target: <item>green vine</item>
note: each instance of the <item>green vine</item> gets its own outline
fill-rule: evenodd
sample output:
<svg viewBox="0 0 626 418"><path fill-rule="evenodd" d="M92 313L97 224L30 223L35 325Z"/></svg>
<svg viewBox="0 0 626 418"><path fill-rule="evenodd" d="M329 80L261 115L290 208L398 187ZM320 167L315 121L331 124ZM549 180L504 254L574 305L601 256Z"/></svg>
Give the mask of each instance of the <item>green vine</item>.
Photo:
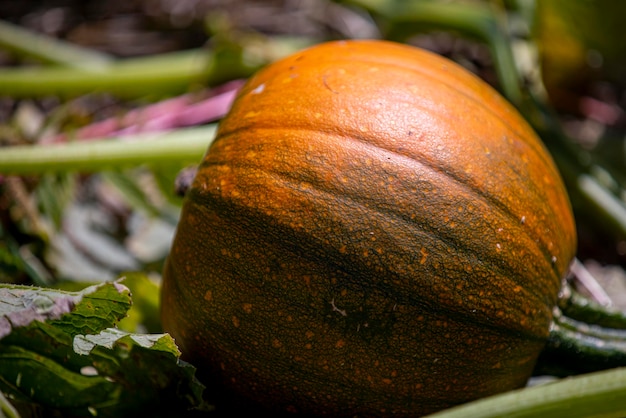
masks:
<svg viewBox="0 0 626 418"><path fill-rule="evenodd" d="M591 417L618 418L626 416L626 368L620 368L563 379L553 382L513 391L483 399L427 416L429 418L537 418L587 418Z"/></svg>
<svg viewBox="0 0 626 418"><path fill-rule="evenodd" d="M176 161L193 163L198 162L215 136L216 124L207 126L188 128L168 132L136 134L129 138L101 138L88 141L64 143L42 146L16 146L4 148L0 154L0 175L42 174L48 172L67 172L71 171L94 172L106 169Z"/></svg>

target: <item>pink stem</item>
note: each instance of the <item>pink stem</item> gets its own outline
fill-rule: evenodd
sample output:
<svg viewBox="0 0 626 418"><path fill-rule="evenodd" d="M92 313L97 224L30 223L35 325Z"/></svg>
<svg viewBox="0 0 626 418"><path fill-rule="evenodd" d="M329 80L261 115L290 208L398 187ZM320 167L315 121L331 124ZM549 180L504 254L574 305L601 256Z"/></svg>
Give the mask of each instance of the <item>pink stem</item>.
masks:
<svg viewBox="0 0 626 418"><path fill-rule="evenodd" d="M153 132L169 130L181 127L198 125L215 121L221 119L229 110L239 89L243 84L245 80L235 80L218 87L209 92L210 96L197 101L197 95L189 94L169 99L150 105L130 111L120 117L115 117L93 123L73 132L70 138L78 140L86 140L106 136L119 136L144 132ZM46 144L66 142L71 135L63 134L42 138L40 144Z"/></svg>

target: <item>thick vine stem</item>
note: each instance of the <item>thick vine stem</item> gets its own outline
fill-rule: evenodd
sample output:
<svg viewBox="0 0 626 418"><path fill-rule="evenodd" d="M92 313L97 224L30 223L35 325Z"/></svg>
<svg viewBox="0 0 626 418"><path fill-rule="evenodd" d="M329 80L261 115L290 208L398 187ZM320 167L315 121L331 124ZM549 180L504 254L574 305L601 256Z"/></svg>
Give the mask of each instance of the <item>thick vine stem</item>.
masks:
<svg viewBox="0 0 626 418"><path fill-rule="evenodd" d="M16 408L13 406L2 392L0 392L0 417L5 418L19 418L20 416Z"/></svg>
<svg viewBox="0 0 626 418"><path fill-rule="evenodd" d="M430 415L426 418L498 418L502 417L513 418L587 418L591 417L618 418L626 416L626 367L604 371L563 379L549 383L526 388L486 398Z"/></svg>
<svg viewBox="0 0 626 418"><path fill-rule="evenodd" d="M566 376L618 367L626 367L626 312L602 305L586 298L574 291L569 285L565 284L560 295L558 304L554 309L553 321L547 343L539 359L535 374L549 374L559 376Z"/></svg>
<svg viewBox="0 0 626 418"><path fill-rule="evenodd" d="M44 63L59 65L87 71L101 72L116 60L113 56L87 48L82 47L48 36L36 33L5 21L0 20L0 47L18 55L31 57Z"/></svg>
<svg viewBox="0 0 626 418"><path fill-rule="evenodd" d="M0 95L11 96L15 98L34 97L42 97L52 95L63 97L99 92L105 92L119 97L130 98L144 97L157 98L188 91L195 86L216 85L234 79L247 77L261 66L290 53L309 45L310 41L294 37L257 38L244 40L242 45L229 45L214 49L197 49L165 53L152 56L118 59L105 64L99 59L92 65L75 66L33 67L25 68L21 67L0 69ZM69 49L78 54L70 45L63 45L62 50Z"/></svg>
<svg viewBox="0 0 626 418"><path fill-rule="evenodd" d="M218 56L207 50L191 50L153 56L119 60L102 67L99 71L87 71L73 67L58 67L6 68L0 69L0 94L16 98L54 96L64 97L96 92L105 92L121 97L133 98L148 95L160 96L187 91L192 84L197 83L212 84L223 81L222 68L232 66L234 74L248 74L251 70L241 70L242 64L233 56Z"/></svg>
<svg viewBox="0 0 626 418"><path fill-rule="evenodd" d="M549 339L542 355L549 357L553 365L561 363L564 370L568 370L567 374L576 373L583 373L598 370L626 366L626 330L610 329L574 320L563 315L557 310L551 330Z"/></svg>
<svg viewBox="0 0 626 418"><path fill-rule="evenodd" d="M205 126L181 129L167 132L134 134L131 141L120 138L106 138L94 139L87 142L75 142L41 146L17 146L3 148L0 154L0 175L42 174L48 172L66 172L71 171L92 172L106 169L145 164L156 164L164 162L198 162L215 136L216 124Z"/></svg>
<svg viewBox="0 0 626 418"><path fill-rule="evenodd" d="M566 283L563 287L559 296L557 318L565 317L602 327L626 330L626 312L610 307L604 306L585 297L574 290Z"/></svg>

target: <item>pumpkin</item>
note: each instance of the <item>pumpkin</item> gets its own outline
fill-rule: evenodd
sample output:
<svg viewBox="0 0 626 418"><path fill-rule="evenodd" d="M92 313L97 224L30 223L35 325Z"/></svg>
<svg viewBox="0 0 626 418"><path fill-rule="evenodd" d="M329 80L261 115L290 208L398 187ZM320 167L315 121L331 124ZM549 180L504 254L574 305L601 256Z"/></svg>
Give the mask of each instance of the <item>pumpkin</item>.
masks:
<svg viewBox="0 0 626 418"><path fill-rule="evenodd" d="M173 245L164 270L162 289L162 319L165 330L173 335L185 359L198 367L218 401L232 398L235 405L250 405L268 411L332 417L417 416L525 385L546 340L561 281L575 252L576 238L572 212L561 178L547 151L526 122L495 90L450 60L410 46L384 41L362 40L323 43L273 63L250 78L222 123L187 193Z"/></svg>

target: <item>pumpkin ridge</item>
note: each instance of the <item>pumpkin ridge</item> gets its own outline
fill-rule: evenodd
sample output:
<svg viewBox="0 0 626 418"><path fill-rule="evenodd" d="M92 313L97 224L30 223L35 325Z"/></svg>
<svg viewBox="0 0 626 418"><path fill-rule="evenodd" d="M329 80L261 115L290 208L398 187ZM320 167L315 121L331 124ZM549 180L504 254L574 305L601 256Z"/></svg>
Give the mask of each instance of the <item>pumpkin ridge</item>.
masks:
<svg viewBox="0 0 626 418"><path fill-rule="evenodd" d="M370 145L387 152L395 156L408 159L439 174L444 175L454 180L456 184L482 200L491 207L495 206L504 216L509 218L514 223L519 223L520 217L513 213L510 207L503 201L493 194L488 192L474 184L468 184L474 179L470 176L464 176L451 165L447 165L439 164L434 160L430 158L417 158L417 156L405 154L391 148L372 144L367 141L363 141L357 136L350 135L342 137L345 139L354 140L366 145ZM544 255L546 261L549 263L553 256L546 246L541 236L530 236L533 230L526 228L523 233L527 234L534 244L536 244L538 251ZM544 197L536 193L537 187L530 189L525 189L525 192L532 192L533 196Z"/></svg>
<svg viewBox="0 0 626 418"><path fill-rule="evenodd" d="M483 103L472 97L466 96L480 109L487 112L487 116L493 122L500 123L504 130L509 132L511 138L529 150L534 158L539 159L543 167L551 171L554 176L560 176L553 164L548 158L545 147L540 139L533 141L527 141L523 135L510 124ZM316 134L326 134L337 135L336 129L329 128L325 129L323 124L316 126L315 130L309 127L282 125L273 125L263 126L261 121L255 119L254 130L268 129L277 130L295 130L310 131ZM454 114L443 113L431 114L433 110L426 106L419 106L429 115L443 121L442 126L455 126L458 121L454 119ZM456 170L450 165L445 166L441 165L439 171L443 173L449 173L454 172L457 181L470 181L474 178L470 176L463 176L460 171ZM251 128L244 124L228 131L220 131L219 137L225 137L243 132ZM345 126L341 137L350 137L355 139L360 136L367 137L364 133L349 127ZM481 143L480 137L471 132L458 133L459 137L470 135L474 138L477 145ZM501 209L508 210L506 203L497 200L493 200ZM534 197L544 197L537 194L538 187L532 187L531 191ZM419 160L406 154L399 153L422 163L428 159ZM445 85L452 93L457 92L449 85ZM390 148L377 145L392 152L398 152ZM518 119L519 124L525 122ZM415 103L410 103L414 109ZM451 132L457 134L456 129ZM362 142L376 142L366 140ZM520 219L514 216L515 221ZM480 188L476 188L480 194ZM522 178L522 174L517 175Z"/></svg>
<svg viewBox="0 0 626 418"><path fill-rule="evenodd" d="M506 268L505 262L497 262L503 257L494 255L489 256L489 249L484 247L478 249L459 244L458 238L454 238L452 235L444 234L440 227L436 225L428 224L428 230L422 229L418 225L418 231L423 236L425 235L444 243L447 248L457 251L461 249L470 250L481 263L493 263L492 266L497 266L499 271L513 270ZM283 173L274 171L270 173L274 179L279 179L289 185L283 186L293 190L300 190L302 182L302 172L296 182L291 182L294 179L292 171L287 171ZM505 276L515 284L519 286L525 287L524 276L527 272L528 266L523 266L515 269L517 280L510 275ZM547 291L541 288L535 289L533 286L532 293L539 297L543 296L544 303L552 302L552 296L555 295L558 289L551 289ZM334 195L332 189L324 190L316 187L315 190L322 191L329 197L328 201L330 206L338 200L347 200L348 193L344 190L341 192L345 195L340 198ZM399 212L391 210L384 211L380 210L386 206L377 205L377 213L384 213L391 214L404 221L408 225L415 225L405 216L398 216ZM372 209L366 204L368 200L362 198L357 192L351 201L358 202L361 208ZM524 232L520 224L520 230L519 234L523 234L527 243L531 246L535 245L534 240ZM213 197L204 198L200 195L197 200L203 204L209 204L209 199ZM257 212L251 213L251 217L258 217L263 213L260 208ZM547 266L553 272L551 261L544 258ZM508 257L506 262L511 263L517 260L513 257ZM267 168L259 171L266 175L268 174ZM560 279L555 279L551 282L560 283ZM247 206L244 202L240 207L244 208ZM312 182L308 184L314 185L319 183L318 182ZM247 169L252 172L250 164ZM537 265L533 265L532 268L537 269Z"/></svg>
<svg viewBox="0 0 626 418"><path fill-rule="evenodd" d="M449 77L437 76L442 71L433 71L428 67L422 65L419 59L412 60L419 64L410 67L405 59L401 65L393 60L384 60L385 56L373 54L361 54L359 50L356 54L347 54L339 56L334 55L323 58L325 65L336 63L345 63L349 67L352 60L357 59L359 63L382 65L419 75L445 87L449 91L461 94L480 108L485 109L489 115L500 122L519 138L524 138L523 129L527 128L534 132L528 123L516 115L514 106L502 98L495 88L485 83L475 74L465 69L456 63L445 59L434 53L424 50L418 50L417 53L425 56L429 59L439 62L444 67L445 74L471 82L473 88L467 88L466 83L459 83L457 79L450 82ZM549 166L553 165L544 156L546 149L540 140L534 142L539 146L535 147L532 142L522 141L533 150L536 155L543 159L544 164ZM410 47L395 45L391 42L379 41L395 48L409 52ZM511 118L522 126L522 130L518 130L508 122ZM472 94L473 90L478 90L489 96L487 101L479 95ZM248 90L243 90L239 95L244 96L254 89L252 84ZM351 41L355 45L370 41ZM415 55L414 51L410 51L411 55Z"/></svg>
<svg viewBox="0 0 626 418"><path fill-rule="evenodd" d="M253 367L272 367L269 371L269 375L263 373L254 375L254 381L258 383L261 387L270 380L270 383L274 383L277 380L283 379L286 375L289 382L292 378L291 367L289 366L290 362L289 358L284 358L282 361L272 356L269 357L269 361L265 361L255 356L256 351L250 352L246 351L247 348L254 348L247 345L242 345L238 342L241 338L249 342L251 337L246 337L241 335L233 337L233 331L238 331L232 328L220 328L217 330L211 324L210 329L217 332L217 334L211 332L210 334L203 333L203 340L188 340L192 345L181 348L188 361L197 360L197 358L189 358L188 355L194 353L205 353L205 355L216 350L218 352L226 350L227 353L234 351L242 350L246 352L241 358L237 356L238 361L234 364L238 367L242 367L242 372L249 372L249 369ZM425 394L420 390L406 392L407 387L403 387L403 392L397 394L390 392L390 387L385 385L374 387L366 384L365 386L358 386L365 391L361 393L367 393L371 390L380 390L382 396L389 397L390 400L399 395L404 401L409 402L416 407L424 407L430 401L441 396L440 402L443 401L453 399L458 402L463 402L468 400L468 395L465 393L466 389L456 391L450 394L446 392L445 396L435 392L436 393L428 392L428 388ZM332 387L326 392L335 395L337 390L341 390L345 386L341 383L347 380L336 380L332 370L327 370L323 371L318 368L314 370L309 370L309 374L304 380L310 379L313 383L322 381L325 383L325 387ZM355 361L360 360L358 354L359 351L352 352L345 352L345 354L328 352L319 352L321 360L328 356L331 358L335 356L339 356L357 367L362 371L368 373L368 370L363 368L366 364L355 363ZM404 351L405 356L401 355L402 351L400 351L385 349L385 355L398 355L397 359L404 360L395 362L399 364L404 364L409 367L412 363L411 359L413 356L410 352ZM186 316L184 321L195 321L196 319L203 320L201 314L199 317L198 312L186 310L184 314ZM372 372L374 377L385 377L384 372L385 370L389 371L394 369L385 368L384 366L379 370L373 370ZM364 406L361 400L366 400L355 394L356 398L350 400L350 403L354 405ZM252 291L249 293L256 295L264 295L260 300L271 300L271 294L269 297L263 293L263 290L260 291ZM475 363L476 370L480 375L481 371L480 369L482 361L477 361L479 362L467 364L468 367L473 368ZM207 326L205 322L199 322L199 323L192 325L192 329L202 329ZM290 297L283 292L279 294L280 299L288 302L292 301ZM183 299L190 296L189 293L193 293L194 289L186 289L187 295L180 295L179 299ZM503 379L502 374L510 375L504 369L497 373L501 376L499 377L495 377L498 381ZM358 381L350 381L349 386L345 387L347 389L354 388ZM213 322L215 317L210 315L205 319ZM315 324L319 315L314 315L311 319ZM240 291L239 286L230 290L230 292L236 292ZM416 375L418 378L417 382L422 382L424 381L422 377ZM222 359L220 356L215 359L217 365ZM286 374L281 376L280 370L286 370ZM407 412L406 412L401 416L414 416ZM428 365L423 365L420 367L424 367L426 373L428 369ZM263 377L266 379L261 381L256 380L259 377ZM226 322L229 322L229 315L226 313ZM425 399L424 404L420 400L424 398L432 398L430 399ZM220 340L224 338L228 339L229 343L222 340ZM202 295L203 291L201 286L200 288L196 290L200 290ZM291 387L286 387L287 391L291 391ZM273 311L272 305L269 305L269 309ZM360 346L358 346L354 349L361 350ZM194 244L198 240L194 240L190 244ZM239 263L235 263L237 267L241 267ZM307 401L315 403L315 399ZM200 343L200 341L206 341L206 346L205 343ZM242 280L247 281L246 276ZM241 283L241 281L237 280L237 284ZM477 330L476 326L471 329ZM240 227L236 222L234 225ZM515 339L517 341L525 341L523 340ZM442 314L445 319L445 312ZM494 336L498 334L490 333ZM234 373L231 369L229 373ZM427 340L424 344L428 345ZM392 362L395 360L389 358ZM246 361L246 363L241 363L242 361ZM407 405L407 408L413 409ZM267 350L265 353L270 354ZM280 247L276 250L280 251ZM228 359L227 355L224 359ZM248 362L252 359L252 363ZM353 414L344 416L352 416ZM208 267L208 264L203 267ZM179 272L184 271L179 269ZM216 311L219 315L219 310ZM177 320L182 320L182 317ZM367 342L362 343L367 345ZM313 375L315 378L311 379ZM226 344L225 347L222 343ZM247 289L245 292L248 293ZM230 383L229 379L227 382ZM293 329L298 329L297 327Z"/></svg>
<svg viewBox="0 0 626 418"><path fill-rule="evenodd" d="M276 222L276 217L266 213L260 208L255 210L248 205L221 199L215 199L211 196L199 196L192 188L190 198L195 201L197 208L202 211L208 211L210 207L217 212L219 216L239 223L255 230L257 234L264 237L267 241L285 248L289 248L301 257L310 261L317 261L327 264L332 263L335 270L344 272L351 276L361 277L370 267L365 266L361 258L353 255L327 252L320 254L307 249L324 248L328 243L320 247L320 242L324 240L323 236L306 231L296 231L289 225ZM456 240L444 237L442 233L434 228L430 231L426 231L417 225L413 228L414 223L408 222L403 228L417 230L412 236L417 237L426 235L431 240L443 242L445 246L454 249L464 248L473 254L476 260L480 260L480 265L488 264L491 270L496 269L499 273L492 275L492 280L499 280L495 277L507 279L523 289L519 294L520 300L531 295L542 303L538 304L534 303L530 306L544 305L547 297L533 287L526 286L521 272L517 273L518 279L514 281L511 275L505 273L512 270L496 258L489 256L487 251L482 248L479 251ZM495 325L485 321L493 328L508 332L513 328L517 332L532 335L536 338L544 338L544 334L531 332L523 327L521 330L518 323L506 323ZM394 277L406 279L407 274L387 269L384 274L379 274L390 280ZM314 189L331 197L329 201L337 204L338 200L347 201L349 196L345 195L339 198L330 191ZM349 199L353 206L357 204L362 208L366 208L376 213L381 213L365 206L356 199ZM455 308L459 310L459 315L463 315L463 306L451 305L447 309ZM394 212L383 212L402 220L403 217ZM397 297L399 285L397 283L386 287L395 288ZM336 262L332 260L342 260L349 257L351 262ZM436 306L438 302L433 299L427 306ZM545 311L547 322L551 316L551 311ZM506 295L507 289L502 289L502 296ZM281 180L285 182L285 177L281 176ZM489 318L489 314L485 312L485 317ZM423 300L419 305L426 305ZM520 311L520 316L525 314ZM376 282L385 281L381 279Z"/></svg>
<svg viewBox="0 0 626 418"><path fill-rule="evenodd" d="M372 141L365 139L365 135L355 130L339 133L335 130L329 129L299 127L287 126L270 126L264 127L257 124L254 128L255 131L267 130L276 131L284 130L287 131L298 131L309 132L316 134L332 135L343 140L352 140L368 146L383 150L391 154L412 160L424 167L429 167L432 171L452 177L456 183L474 192L486 201L496 205L500 211L510 217L511 220L517 222L519 219L504 202L477 187L465 183L474 179L470 176L463 176L451 165L436 164L436 161L421 154L425 158L420 158L416 155L409 155L400 151L374 143ZM250 130L248 126L243 126L227 132L220 133L219 139L223 141L227 140L229 136L234 136ZM532 188L533 197L544 197L534 192L539 188ZM241 161L242 165L248 165L249 161ZM526 145L531 145L524 141L519 141ZM206 164L203 160L201 167ZM549 252L545 252L551 258Z"/></svg>
<svg viewBox="0 0 626 418"><path fill-rule="evenodd" d="M500 200L495 196L478 187L468 184L473 178L461 175L450 165L437 164L434 160L423 155L408 155L378 143L363 139L363 135L353 130L345 133L338 133L333 131L313 130L304 128L282 127L271 126L273 127L255 127L254 131L270 129L274 132L282 130L308 132L327 138L332 136L340 139L334 142L347 141L353 141L374 150L379 150L401 158L406 159L430 170L435 173L448 177L454 181L456 185L469 192L474 196L482 199L487 207L497 208L504 218L508 218L514 225L520 224L520 216L514 214L504 201ZM559 275L552 266L552 257L554 256L547 247L545 240L541 234L535 233L535 229L520 225L515 234L523 234L528 238L526 242L542 255L547 267L558 277ZM294 184L303 183L303 171L285 170L284 172L277 169L275 165L259 165L260 171L282 175L295 180ZM251 167L255 164L248 160L235 160L227 162L232 167ZM227 141L230 135L241 135L241 130L237 130L224 133L220 140ZM525 192L533 191L533 199L539 197L543 199L546 196L535 193L539 188L533 187L532 189L526 188ZM368 201L361 194L361 190L356 190L354 196L356 201ZM331 187L335 186L331 182L310 181L310 186L327 184ZM431 227L428 232L433 236L441 232L435 227ZM500 255L493 255L491 262L500 259ZM537 290L536 293L545 295L545 291ZM204 161L202 165L208 167L210 162ZM524 274L520 271L519 275L522 279ZM483 249L484 253L488 253L487 249ZM520 286L523 282L516 281ZM341 191L346 194L346 189ZM248 131L245 127L242 131ZM473 201L469 197L467 201ZM450 245L451 249L456 246Z"/></svg>
<svg viewBox="0 0 626 418"><path fill-rule="evenodd" d="M539 160L544 168L550 171L553 176L559 176L554 165L550 160L545 147L539 138L533 141L526 140L523 134L524 128L532 132L532 128L522 119L511 114L515 109L507 102L500 98L496 91L491 86L487 86L489 90L488 100L480 100L479 96L464 93L464 97L472 103L475 111L479 110L484 113L485 120L500 124L503 130L507 132L509 137L529 150L533 157ZM423 69L416 67L404 66L391 62L375 60L376 56L357 56L362 62L386 65L391 65L412 75L415 72L427 75L432 74L432 72L423 73ZM442 126L453 127L459 123L454 118L456 114L441 112L433 114L433 109L423 106L424 113L443 121ZM256 129L303 129L299 126L263 126L263 119L250 120L254 125ZM433 75L433 81L444 86L451 97L458 95L459 90L447 81ZM338 59L333 56L332 59L324 57L325 63L329 68L341 67L337 63L345 62L349 65L348 57L342 57ZM219 136L239 132L243 129L247 129L249 125L238 123L236 129L228 131L221 131ZM336 129L326 130L324 123L318 123L315 130L320 133L336 133ZM253 96L248 97L253 89L240 92L240 97L253 101ZM472 132L464 132L460 137L470 135L476 138L475 143L480 144L481 138ZM495 99L501 104L499 112L490 105ZM472 73L471 78L474 82L481 81ZM312 74L304 73L302 78L311 78ZM451 76L464 76L454 71ZM363 73L357 73L355 77L362 77ZM532 188L533 194L538 188ZM254 87L255 83L251 83L250 88ZM520 130L513 125L519 125ZM459 180L465 177L459 175ZM332 102L332 95L328 100ZM516 124L510 123L512 119ZM472 180L471 176L466 178ZM344 125L345 130L349 129ZM457 133L456 129L452 132Z"/></svg>
<svg viewBox="0 0 626 418"><path fill-rule="evenodd" d="M335 286L339 288L348 285L361 286L361 282L364 277L374 277L366 274L368 269L356 256L351 262L338 263L335 259L346 259L346 254L334 256L327 253L321 254L308 250L304 247L314 248L317 244L300 245L302 235L294 234L292 239L288 240L279 225L275 226L267 222L249 222L250 217L243 211L236 213L230 208L217 206L212 207L221 218L229 219L241 230L253 231L256 236L269 239L264 242L270 242L280 249L273 252L283 258L286 252L315 264L321 263L327 266L329 270L345 273L344 279ZM467 316L470 308L463 305L446 305L444 309L447 315L461 323L478 324L483 328L502 335L542 342L547 338L547 332L534 332L528 327L520 327L515 323L489 320L493 313L480 311L485 315L477 316ZM435 298L425 299L423 294L413 296L412 292L398 292L397 284L387 283L383 280L375 280L374 290L383 294L392 295L399 305L405 305L427 312L434 309L441 311L442 306ZM261 292L268 297L273 296L287 301L292 306L299 306L294 303L295 298L290 298L278 284L258 283L250 282L251 278L246 276L247 284L257 292ZM235 277L244 277L245 267L236 262L237 268L244 269L235 273ZM204 212L210 212L211 208L204 205L195 205L196 210ZM552 317L551 310L547 309L544 313L548 321ZM387 271L390 276L398 276L398 273ZM255 214L254 217L258 216L264 219L264 215ZM385 276L380 274L375 277ZM330 299L325 302L330 304ZM538 320L536 315L533 320Z"/></svg>

